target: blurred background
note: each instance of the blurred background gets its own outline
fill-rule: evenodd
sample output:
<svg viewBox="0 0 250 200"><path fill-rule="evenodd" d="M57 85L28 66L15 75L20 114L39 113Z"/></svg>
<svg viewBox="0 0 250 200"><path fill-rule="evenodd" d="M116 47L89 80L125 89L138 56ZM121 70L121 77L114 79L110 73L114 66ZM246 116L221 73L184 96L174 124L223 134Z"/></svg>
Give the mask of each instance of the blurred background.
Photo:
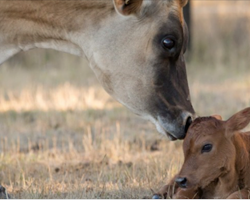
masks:
<svg viewBox="0 0 250 200"><path fill-rule="evenodd" d="M182 141L168 142L166 138L158 133L152 124L139 118L109 96L102 88L98 82L85 59L54 51L37 49L27 52L22 52L0 66L0 184L6 187L13 196L19 198L141 198L149 196L175 174L180 167L183 159L181 147ZM190 25L191 39L190 48L187 53L187 68L190 91L194 108L199 115L220 114L225 120L236 112L250 105L250 2L237 0L221 1L191 0L190 5Z"/></svg>

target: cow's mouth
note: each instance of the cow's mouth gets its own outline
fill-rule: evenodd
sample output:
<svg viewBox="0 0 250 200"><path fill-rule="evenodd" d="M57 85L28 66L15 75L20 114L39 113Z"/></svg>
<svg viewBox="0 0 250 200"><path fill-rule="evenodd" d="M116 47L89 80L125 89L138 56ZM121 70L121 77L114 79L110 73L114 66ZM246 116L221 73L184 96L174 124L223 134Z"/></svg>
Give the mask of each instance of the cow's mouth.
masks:
<svg viewBox="0 0 250 200"><path fill-rule="evenodd" d="M167 132L165 132L166 135L170 141L174 141L178 139L179 138L174 137L174 136Z"/></svg>
<svg viewBox="0 0 250 200"><path fill-rule="evenodd" d="M159 132L162 134L167 136L170 141L174 141L180 139L178 138L173 134L166 130L161 122L161 120L157 120L155 124L158 131Z"/></svg>
<svg viewBox="0 0 250 200"><path fill-rule="evenodd" d="M155 124L157 131L165 136L167 136L170 141L181 140L185 138L187 131L192 122L192 118L191 117L187 117L185 124L182 124L177 121L169 122L164 118L160 116L159 116L156 118L154 118L149 116L144 118L148 119Z"/></svg>

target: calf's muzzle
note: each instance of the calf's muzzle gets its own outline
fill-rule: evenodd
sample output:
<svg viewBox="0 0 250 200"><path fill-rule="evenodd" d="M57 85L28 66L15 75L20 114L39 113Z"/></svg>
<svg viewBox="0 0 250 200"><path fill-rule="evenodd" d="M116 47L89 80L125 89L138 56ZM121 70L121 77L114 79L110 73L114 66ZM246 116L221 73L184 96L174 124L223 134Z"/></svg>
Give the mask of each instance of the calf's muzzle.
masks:
<svg viewBox="0 0 250 200"><path fill-rule="evenodd" d="M187 186L187 178L185 177L177 177L175 180L175 181L180 188L186 188Z"/></svg>

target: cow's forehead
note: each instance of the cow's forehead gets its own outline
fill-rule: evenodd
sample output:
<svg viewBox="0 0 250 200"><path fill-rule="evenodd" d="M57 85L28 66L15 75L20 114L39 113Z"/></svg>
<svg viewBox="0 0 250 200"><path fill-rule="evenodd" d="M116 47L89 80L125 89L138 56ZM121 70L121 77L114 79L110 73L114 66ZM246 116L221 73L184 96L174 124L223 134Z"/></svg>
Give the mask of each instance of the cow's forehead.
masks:
<svg viewBox="0 0 250 200"><path fill-rule="evenodd" d="M170 14L175 15L179 20L182 25L184 24L183 12L182 8L183 9L181 4L180 2L182 1L176 0L168 0L167 7L168 8L166 8L169 13Z"/></svg>
<svg viewBox="0 0 250 200"><path fill-rule="evenodd" d="M181 1L179 0L144 0L145 4L145 9L144 14L149 15L156 17L160 15L162 18L165 14L166 16L170 14L174 15L179 18L180 22L183 23L183 15Z"/></svg>

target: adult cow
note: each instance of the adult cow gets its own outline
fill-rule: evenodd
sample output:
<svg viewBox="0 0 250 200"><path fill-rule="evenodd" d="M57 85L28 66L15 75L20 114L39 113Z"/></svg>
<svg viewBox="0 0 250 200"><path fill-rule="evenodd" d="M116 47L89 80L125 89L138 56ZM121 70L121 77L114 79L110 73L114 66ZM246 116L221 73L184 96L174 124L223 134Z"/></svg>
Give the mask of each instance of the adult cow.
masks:
<svg viewBox="0 0 250 200"><path fill-rule="evenodd" d="M184 21L182 9L188 0L0 0L0 64L18 52L36 48L49 48L81 56L85 55L97 77L107 92L116 99L135 113L153 122L156 126L158 131L169 136L171 140L184 138L188 127L192 120L194 113L190 98L185 66L184 55L188 39L188 31Z"/></svg>

